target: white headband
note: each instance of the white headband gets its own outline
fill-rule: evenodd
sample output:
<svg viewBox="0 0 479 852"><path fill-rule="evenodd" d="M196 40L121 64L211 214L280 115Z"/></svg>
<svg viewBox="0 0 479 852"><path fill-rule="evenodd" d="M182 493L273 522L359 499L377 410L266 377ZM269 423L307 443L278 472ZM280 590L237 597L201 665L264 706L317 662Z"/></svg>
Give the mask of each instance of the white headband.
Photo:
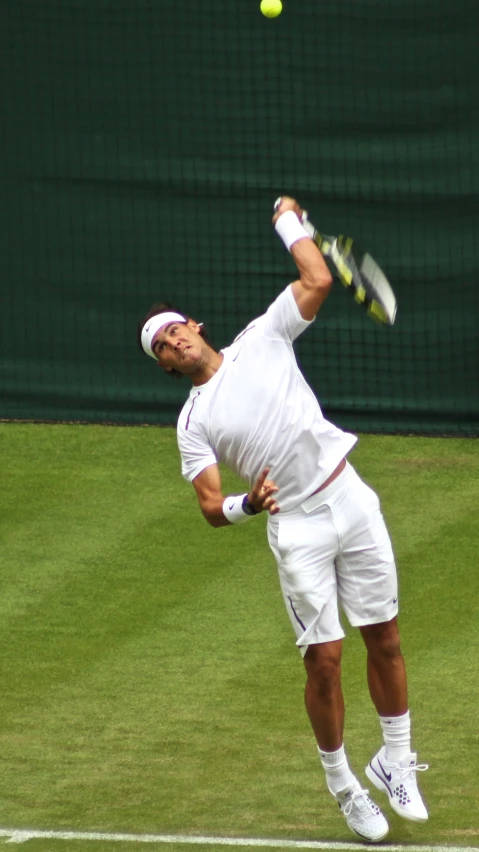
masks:
<svg viewBox="0 0 479 852"><path fill-rule="evenodd" d="M157 359L152 350L151 345L157 332L165 325L174 322L187 323L187 319L183 316L174 312L163 312L154 316L147 320L142 330L141 337L141 342L144 352L157 361Z"/></svg>

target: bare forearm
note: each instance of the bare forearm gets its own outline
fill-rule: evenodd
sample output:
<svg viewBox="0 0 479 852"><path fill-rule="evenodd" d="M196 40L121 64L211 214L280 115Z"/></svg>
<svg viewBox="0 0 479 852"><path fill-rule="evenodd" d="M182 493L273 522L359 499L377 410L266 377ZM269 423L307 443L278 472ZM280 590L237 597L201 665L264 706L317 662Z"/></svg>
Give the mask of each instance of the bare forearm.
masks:
<svg viewBox="0 0 479 852"><path fill-rule="evenodd" d="M315 289L319 287L329 293L332 283L332 276L322 254L314 242L308 238L298 240L291 246L291 253L298 269L302 283L306 287Z"/></svg>
<svg viewBox="0 0 479 852"><path fill-rule="evenodd" d="M193 480L193 485L196 491L202 513L209 524L214 527L228 526L239 521L247 520L251 516L267 510L270 514L276 514L279 510L275 497L278 488L273 481L268 479L269 469L265 468L260 475L251 489L247 494L226 496L222 494L220 474L217 465L212 465L207 468Z"/></svg>
<svg viewBox="0 0 479 852"><path fill-rule="evenodd" d="M309 321L314 319L318 311L328 295L332 284L332 277L318 248L308 237L293 244L291 251L298 268L300 279L292 283L292 291L302 317Z"/></svg>
<svg viewBox="0 0 479 852"><path fill-rule="evenodd" d="M215 500L201 504L201 510L204 517L209 524L213 527L218 528L231 525L227 518L224 516L223 507L224 498L222 496L219 501Z"/></svg>
<svg viewBox="0 0 479 852"><path fill-rule="evenodd" d="M314 242L306 233L301 223L302 210L297 201L289 197L282 197L276 201L273 222L279 235L290 252L296 264L300 278L292 284L292 291L302 317L309 321L314 319L318 311L328 294L332 284L332 276L322 254Z"/></svg>

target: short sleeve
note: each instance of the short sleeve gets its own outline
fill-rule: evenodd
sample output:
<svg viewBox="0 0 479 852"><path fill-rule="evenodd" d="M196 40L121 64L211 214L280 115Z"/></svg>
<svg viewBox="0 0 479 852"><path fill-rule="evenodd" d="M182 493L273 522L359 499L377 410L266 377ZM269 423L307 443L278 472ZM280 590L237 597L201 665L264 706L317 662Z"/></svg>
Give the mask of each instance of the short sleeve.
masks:
<svg viewBox="0 0 479 852"><path fill-rule="evenodd" d="M263 317L263 333L266 337L274 339L284 339L292 342L304 331L309 327L314 320L305 320L301 315L292 291L292 285L289 285L276 299L270 306Z"/></svg>
<svg viewBox="0 0 479 852"><path fill-rule="evenodd" d="M191 419L190 413L181 412L177 427L177 437L178 445L181 457L181 463L182 475L187 481L192 482L206 467L217 463L217 458L201 428L195 421ZM191 409L194 405L194 396L191 402Z"/></svg>

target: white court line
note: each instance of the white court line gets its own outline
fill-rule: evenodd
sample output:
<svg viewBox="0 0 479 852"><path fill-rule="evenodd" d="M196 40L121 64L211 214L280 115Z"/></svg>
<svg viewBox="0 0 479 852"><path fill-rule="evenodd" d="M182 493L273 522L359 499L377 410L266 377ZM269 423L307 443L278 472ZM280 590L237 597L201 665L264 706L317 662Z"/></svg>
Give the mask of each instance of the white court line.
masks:
<svg viewBox="0 0 479 852"><path fill-rule="evenodd" d="M316 841L308 841L255 838L239 838L208 836L137 834L39 830L21 829L0 829L0 838L6 838L7 843L23 843L33 839L73 840L124 842L185 844L194 845L244 846L298 849L341 850L352 852L372 848L378 852L479 852L479 847L436 845L415 845L411 844L395 845L390 844L369 846L365 843Z"/></svg>

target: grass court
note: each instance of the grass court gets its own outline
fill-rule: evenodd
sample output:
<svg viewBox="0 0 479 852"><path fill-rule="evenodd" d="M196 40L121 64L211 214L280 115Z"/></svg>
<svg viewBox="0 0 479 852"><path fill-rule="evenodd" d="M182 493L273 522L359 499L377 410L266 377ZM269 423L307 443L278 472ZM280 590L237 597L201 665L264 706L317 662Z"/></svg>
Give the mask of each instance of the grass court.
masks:
<svg viewBox="0 0 479 852"><path fill-rule="evenodd" d="M240 527L214 530L202 519L193 489L181 478L174 429L4 423L0 425L1 469L0 722L1 726L0 825L4 828L268 838L356 843L327 790L303 704L304 670L281 598L274 561L266 542L264 516ZM389 809L382 794L373 791L391 826L388 844L479 848L478 622L479 452L476 440L363 435L349 460L379 493L399 566L402 644L408 668L414 747L431 768L419 777L431 818L425 826L403 821ZM344 651L343 682L347 708L345 742L352 766L366 786L363 768L381 744L379 725L366 689L364 650L358 634L348 628ZM24 843L33 852L119 849L138 849L138 843L35 838ZM244 490L240 481L225 472L226 492ZM147 848L187 848L163 843Z"/></svg>

